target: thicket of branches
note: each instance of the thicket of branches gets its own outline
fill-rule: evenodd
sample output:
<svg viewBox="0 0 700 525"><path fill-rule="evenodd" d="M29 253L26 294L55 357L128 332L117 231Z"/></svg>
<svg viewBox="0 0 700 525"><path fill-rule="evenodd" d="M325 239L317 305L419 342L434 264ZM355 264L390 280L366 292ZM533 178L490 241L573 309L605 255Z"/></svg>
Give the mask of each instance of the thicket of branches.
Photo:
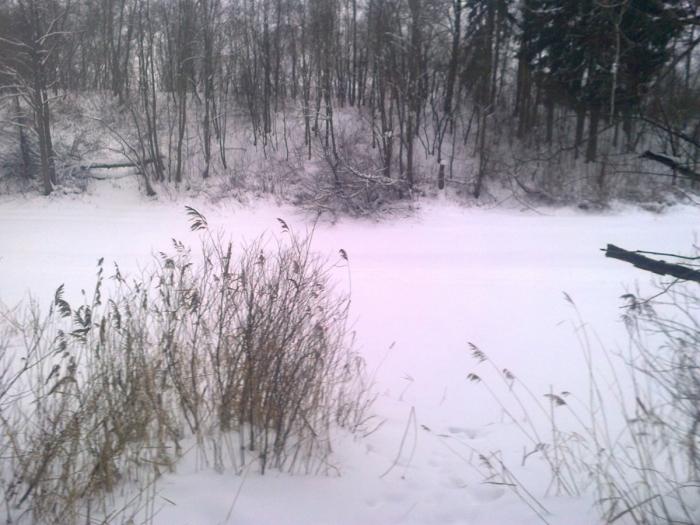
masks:
<svg viewBox="0 0 700 525"><path fill-rule="evenodd" d="M214 173L236 178L240 143L233 140L232 129L245 129L245 143L267 159L298 160L295 170L306 170L302 162L319 161L324 167L323 191L307 198L327 204L329 190L336 189L342 200L379 192L382 198L410 196L419 182L434 185L456 184L478 199L496 180L529 197L551 199L582 192L604 198L624 190L630 195L647 184L687 186L697 182L700 144L699 9L692 0L625 0L614 2L585 0L253 0L9 0L0 7L0 86L3 108L4 165L22 178L37 176L47 195L60 183L56 172L72 160L54 150L52 110L54 101L69 94L98 93L118 107L126 121L123 128L107 127L141 175L146 192L155 194L157 185L209 177ZM361 135L350 156L339 144L348 127L347 114ZM369 162L353 163L354 153Z"/></svg>

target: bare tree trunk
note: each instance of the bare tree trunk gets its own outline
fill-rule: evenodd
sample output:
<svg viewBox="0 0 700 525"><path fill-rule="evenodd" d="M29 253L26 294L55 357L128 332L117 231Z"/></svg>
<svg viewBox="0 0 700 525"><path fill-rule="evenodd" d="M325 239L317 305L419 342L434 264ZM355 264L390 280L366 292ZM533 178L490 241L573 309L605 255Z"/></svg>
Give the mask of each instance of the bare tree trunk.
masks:
<svg viewBox="0 0 700 525"><path fill-rule="evenodd" d="M546 106L546 141L548 145L552 145L553 135L554 113L554 102L551 95L547 97Z"/></svg>
<svg viewBox="0 0 700 525"><path fill-rule="evenodd" d="M163 180L164 172L158 137L157 120L157 108L155 82L154 37L151 20L150 5L148 0L139 0L138 23L138 37L139 89L141 96L141 106L146 127L142 136L145 141L144 146L149 149L142 157L155 159L153 166L153 175L155 180ZM131 112L134 120L140 119L140 115L135 112ZM147 179L147 174L144 169L144 175Z"/></svg>
<svg viewBox="0 0 700 525"><path fill-rule="evenodd" d="M277 0L276 5L275 43L275 59L274 82L274 107L275 113L278 113L280 96L284 96L284 93L281 93L280 85L281 83L280 77L282 52L281 43L281 34L282 32L281 27L282 5L281 0Z"/></svg>
<svg viewBox="0 0 700 525"><path fill-rule="evenodd" d="M579 150L581 145L583 141L583 137L585 122L585 118L586 114L585 110L579 102L575 108L576 117L576 121L574 151L574 158L578 160L579 154Z"/></svg>
<svg viewBox="0 0 700 525"><path fill-rule="evenodd" d="M209 174L211 158L211 107L215 105L214 96L213 44L212 42L214 30L213 18L216 6L216 0L200 0L202 23L203 45L203 68L204 100L204 114L202 122L203 145L204 155L204 167L202 173L203 178L207 178Z"/></svg>
<svg viewBox="0 0 700 525"><path fill-rule="evenodd" d="M263 86L263 144L266 145L271 129L271 111L270 107L271 91L271 59L269 27L269 0L262 0L263 2Z"/></svg>
<svg viewBox="0 0 700 525"><path fill-rule="evenodd" d="M586 152L586 162L595 162L597 155L598 131L601 110L598 106L594 106L591 111L589 122L589 130L587 147Z"/></svg>
<svg viewBox="0 0 700 525"><path fill-rule="evenodd" d="M421 20L421 7L420 0L409 0L409 9L411 16L410 43L408 50L408 61L409 79L407 97L407 111L405 140L406 144L406 177L409 188L413 188L414 180L414 140L418 123L420 108L419 86L420 78L421 34L420 30Z"/></svg>
<svg viewBox="0 0 700 525"><path fill-rule="evenodd" d="M379 109L381 129L380 143L382 146L382 151L384 162L384 171L383 175L388 178L391 178L391 173L393 146L393 98L389 96L389 108L387 112L386 104L386 87L383 80L379 79L379 95L377 103Z"/></svg>
<svg viewBox="0 0 700 525"><path fill-rule="evenodd" d="M445 89L444 112L450 120L453 120L452 111L452 104L455 80L457 75L457 70L459 58L459 45L461 33L461 22L462 0L453 0L453 7L454 19L452 37L452 41L450 61Z"/></svg>
<svg viewBox="0 0 700 525"><path fill-rule="evenodd" d="M351 106L355 106L357 95L358 74L357 57L357 0L352 0L352 60L349 101Z"/></svg>
<svg viewBox="0 0 700 525"><path fill-rule="evenodd" d="M38 137L40 152L41 173L44 195L50 195L56 182L54 155L51 137L50 114L44 57L48 51L43 48L44 30L36 0L30 0L25 7L25 16L28 20L32 36L30 50L33 86L34 126Z"/></svg>
<svg viewBox="0 0 700 525"><path fill-rule="evenodd" d="M473 193L474 198L479 199L481 195L483 187L483 183L486 173L488 162L488 150L486 146L487 124L488 115L486 111L481 111L481 118L479 126L479 165Z"/></svg>
<svg viewBox="0 0 700 525"><path fill-rule="evenodd" d="M26 135L27 119L25 116L20 104L19 95L15 95L14 102L16 114L15 118L18 131L18 139L20 148L21 170L23 178L28 180L31 176L31 155L29 141Z"/></svg>

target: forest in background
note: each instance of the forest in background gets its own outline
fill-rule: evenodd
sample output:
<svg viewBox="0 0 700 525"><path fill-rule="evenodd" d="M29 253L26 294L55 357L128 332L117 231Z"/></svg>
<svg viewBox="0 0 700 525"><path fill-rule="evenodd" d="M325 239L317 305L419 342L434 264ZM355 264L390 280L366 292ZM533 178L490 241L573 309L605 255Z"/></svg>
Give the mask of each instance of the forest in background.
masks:
<svg viewBox="0 0 700 525"><path fill-rule="evenodd" d="M162 188L215 186L221 191L255 190L283 193L318 209L340 209L358 214L413 195L450 187L474 200L502 195L502 191L539 203L587 202L600 205L614 198L645 202L666 195L682 198L697 189L700 154L700 70L698 63L700 8L691 0L11 0L0 5L0 162L2 191L35 190L48 194L92 177L109 178L113 167L133 167L146 194L154 195Z"/></svg>

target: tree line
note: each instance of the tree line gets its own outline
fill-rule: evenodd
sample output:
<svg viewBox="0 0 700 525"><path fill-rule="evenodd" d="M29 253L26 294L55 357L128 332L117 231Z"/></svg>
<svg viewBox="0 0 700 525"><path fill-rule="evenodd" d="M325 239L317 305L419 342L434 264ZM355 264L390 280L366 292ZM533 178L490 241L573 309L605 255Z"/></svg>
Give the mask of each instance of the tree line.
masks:
<svg viewBox="0 0 700 525"><path fill-rule="evenodd" d="M431 160L430 175L440 187L460 177L455 159L473 158L468 190L478 198L497 164L499 151L493 144L508 144L539 159L547 155L600 165L602 140L605 152L639 153L650 145L685 171L673 169L673 177L694 174L700 148L700 83L698 61L700 10L693 0L245 0L6 0L0 8L0 99L13 126L18 171L27 177L38 175L46 195L57 185L56 156L52 143L52 101L68 93L100 93L111 98L129 118L138 138L128 148L144 175L149 193L153 183L181 183L185 172L188 135L195 128L202 162L198 175L207 179L213 171L226 170L231 160L227 133L232 115L243 116L254 146L264 149L279 140L279 114L293 107L301 124L307 157L322 154L340 184L338 169L349 161L338 145L339 113L349 112L365 125L377 166L371 180L400 180L405 191L426 178L424 157ZM601 185L607 173L600 169Z"/></svg>

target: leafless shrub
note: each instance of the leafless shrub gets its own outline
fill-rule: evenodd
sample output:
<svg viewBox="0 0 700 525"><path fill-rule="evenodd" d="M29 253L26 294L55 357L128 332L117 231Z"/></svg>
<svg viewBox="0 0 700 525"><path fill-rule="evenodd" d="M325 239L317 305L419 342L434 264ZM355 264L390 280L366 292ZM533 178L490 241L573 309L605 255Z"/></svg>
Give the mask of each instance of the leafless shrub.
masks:
<svg viewBox="0 0 700 525"><path fill-rule="evenodd" d="M412 196L405 179L387 177L379 159L372 155L372 149L365 141L359 129L353 133L341 127L336 137L336 150L332 151L320 138L314 149L315 161L308 171L308 175L301 183L295 199L296 204L314 212L326 212L335 215L365 216L374 215L384 212L403 198Z"/></svg>

